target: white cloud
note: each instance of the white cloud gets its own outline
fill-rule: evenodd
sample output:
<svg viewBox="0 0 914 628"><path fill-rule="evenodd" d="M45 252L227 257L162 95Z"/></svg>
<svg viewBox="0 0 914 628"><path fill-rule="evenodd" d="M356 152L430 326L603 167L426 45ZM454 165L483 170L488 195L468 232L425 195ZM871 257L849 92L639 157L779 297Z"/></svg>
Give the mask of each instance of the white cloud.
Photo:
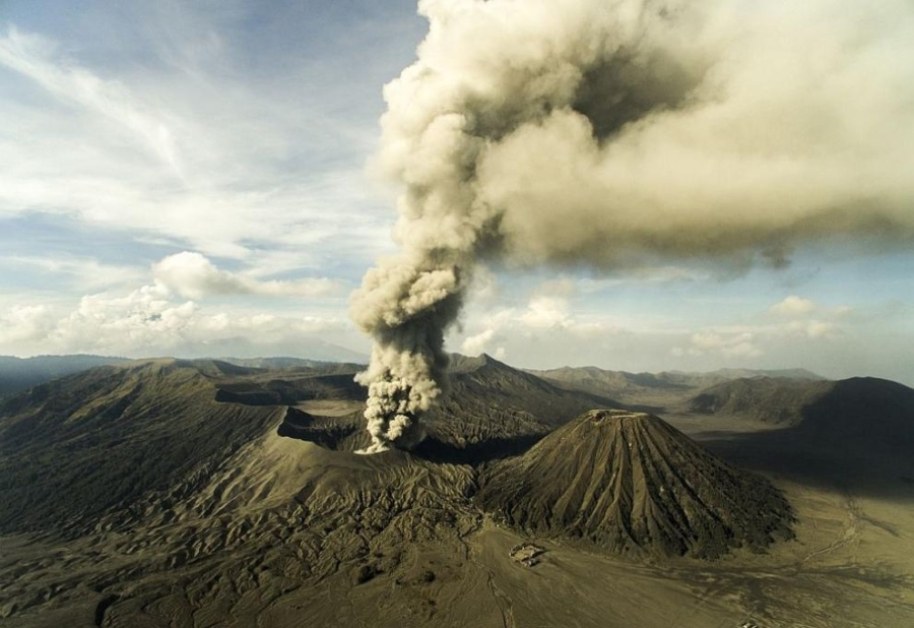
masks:
<svg viewBox="0 0 914 628"><path fill-rule="evenodd" d="M495 335L495 329L487 329L477 334L469 337L464 340L461 346L461 352L466 355L474 356L485 352L488 345Z"/></svg>
<svg viewBox="0 0 914 628"><path fill-rule="evenodd" d="M584 354L592 355L594 349L611 339L628 333L614 317L575 312L572 303L570 296L576 292L576 286L569 278L541 283L532 291L532 295L523 307L504 307L494 310L481 308L470 314L470 322L467 326L471 332L458 341L461 352L468 355L488 353L499 359L515 356L522 360L529 360L532 352L543 352L535 359L539 365L578 349ZM558 351L551 347L561 347Z"/></svg>
<svg viewBox="0 0 914 628"><path fill-rule="evenodd" d="M333 108L323 114L313 109L323 101L278 95L251 88L251 77L237 76L215 59L212 67L181 68L182 73L162 73L160 68L127 62L96 67L76 57L92 45L62 45L40 35L11 27L0 38L0 68L10 68L28 81L15 81L4 71L0 117L17 121L0 132L0 216L37 212L66 215L91 226L124 232L124 236L165 238L169 244L190 247L209 255L246 259L254 248L298 252L298 265L316 267L335 254L366 262L390 249L387 194L373 185L364 172L364 160L374 140L374 123L339 119ZM212 55L230 54L215 47ZM295 80L274 84L295 85Z"/></svg>
<svg viewBox="0 0 914 628"><path fill-rule="evenodd" d="M121 297L112 297L102 294L84 296L73 311L59 319L49 331L46 340L51 346L58 347L65 351L83 351L95 353L126 353L137 347L172 347L184 340L183 332L198 313L198 306L192 301L177 303L169 301L165 292L154 286L146 286Z"/></svg>
<svg viewBox="0 0 914 628"><path fill-rule="evenodd" d="M116 287L131 282L135 285L143 276L144 272L142 268L120 265L105 264L91 258L83 257L57 256L12 255L14 256L0 256L0 270L11 272L31 272L37 269L40 273L66 278L71 288L87 291Z"/></svg>
<svg viewBox="0 0 914 628"><path fill-rule="evenodd" d="M754 333L743 331L731 332L706 330L693 333L690 339L690 345L686 350L690 355L718 354L731 357L744 357L748 358L761 356L764 352L757 344Z"/></svg>
<svg viewBox="0 0 914 628"><path fill-rule="evenodd" d="M156 286L145 286L123 296L101 294L84 296L73 310L57 312L43 306L22 306L0 313L0 341L6 350L22 355L42 353L89 353L132 356L228 354L240 347L285 353L307 353L309 344L319 337L344 335L352 329L347 319L330 316L284 316L276 314L239 311L212 311L193 301L170 300L167 292Z"/></svg>
<svg viewBox="0 0 914 628"><path fill-rule="evenodd" d="M19 346L42 338L52 326L54 321L54 315L46 305L29 305L27 306L14 306L5 312L0 312L0 346L7 347L14 349Z"/></svg>
<svg viewBox="0 0 914 628"><path fill-rule="evenodd" d="M573 321L569 314L569 306L567 300L563 298L550 296L535 296L530 301L526 310L518 316L518 320L528 327L536 329L561 328L568 327Z"/></svg>
<svg viewBox="0 0 914 628"><path fill-rule="evenodd" d="M826 338L833 337L839 330L838 326L833 322L818 320L810 320L806 321L793 321L787 325L787 330L796 334L813 339Z"/></svg>
<svg viewBox="0 0 914 628"><path fill-rule="evenodd" d="M287 281L269 280L265 281L219 269L207 258L200 253L184 251L164 258L153 266L153 275L156 282L179 295L188 298L199 299L212 295L249 294L271 296L289 296L312 297L338 294L342 291L340 283L326 278L311 278Z"/></svg>
<svg viewBox="0 0 914 628"><path fill-rule="evenodd" d="M59 299L53 304L14 305L14 297L6 296L6 308L0 301L0 346L4 352L25 355L45 353L91 353L140 357L154 355L212 355L273 353L330 359L357 359L355 352L333 352L332 344L360 346L352 325L346 317L339 283L324 279L309 279L282 281L257 279L245 274L221 270L200 253L182 252L165 258L148 270L147 283L133 290L103 292L84 295L77 300ZM296 299L291 313L253 308L242 299L210 306L204 303L207 297L219 295L246 295L286 297L323 297L310 307Z"/></svg>
<svg viewBox="0 0 914 628"><path fill-rule="evenodd" d="M774 313L786 316L793 316L807 314L816 309L816 304L811 300L794 295L790 295L775 305L771 306L770 310Z"/></svg>
<svg viewBox="0 0 914 628"><path fill-rule="evenodd" d="M36 82L61 101L75 104L113 121L134 134L154 153L178 173L178 159L176 145L165 116L157 114L137 99L124 85L103 78L69 60L57 55L54 43L36 34L23 33L11 25L6 35L0 39L0 63Z"/></svg>
<svg viewBox="0 0 914 628"><path fill-rule="evenodd" d="M772 333L815 340L833 338L842 332L839 322L852 313L853 309L846 306L831 307L823 307L810 300L792 294L770 308L771 312L781 317L788 318L787 322L777 326ZM816 318L810 317L815 313Z"/></svg>

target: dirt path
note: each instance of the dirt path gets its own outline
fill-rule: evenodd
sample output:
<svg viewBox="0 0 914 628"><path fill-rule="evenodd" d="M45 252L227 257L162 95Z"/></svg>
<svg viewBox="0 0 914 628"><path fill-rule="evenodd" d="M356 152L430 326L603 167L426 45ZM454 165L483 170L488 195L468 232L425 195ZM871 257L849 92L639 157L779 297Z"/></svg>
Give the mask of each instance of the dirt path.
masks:
<svg viewBox="0 0 914 628"><path fill-rule="evenodd" d="M852 494L848 491L842 491L843 499L843 507L845 514L843 533L826 546L811 552L800 560L799 565L805 565L822 557L833 554L842 549L858 545L861 531L861 523L866 517ZM853 555L856 557L856 550Z"/></svg>

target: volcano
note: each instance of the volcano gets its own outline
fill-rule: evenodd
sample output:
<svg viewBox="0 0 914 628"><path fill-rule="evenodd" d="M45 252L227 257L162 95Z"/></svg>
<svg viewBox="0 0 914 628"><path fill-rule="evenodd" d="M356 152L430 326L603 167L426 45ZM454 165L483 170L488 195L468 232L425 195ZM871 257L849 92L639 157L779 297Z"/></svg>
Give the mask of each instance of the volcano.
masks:
<svg viewBox="0 0 914 628"><path fill-rule="evenodd" d="M54 380L0 402L0 578L0 623L13 627L177 625L362 626L583 626L616 627L741 625L835 625L830 614L858 625L914 625L914 606L903 601L910 591L910 459L879 458L881 467L871 469L876 435L901 443L910 432L910 388L869 379L837 384L830 394L802 408L802 424L750 433L739 416L710 423L731 431L704 433L706 413L669 417L723 457L724 463L655 416L612 409L614 400L556 385L490 358L454 356L449 390L423 419L430 436L413 452L391 451L368 457L352 453L366 442L362 412L365 391L351 382L358 365L321 364L262 369L215 360L147 360L101 367ZM766 470L796 505L796 522L782 495L768 481L729 465L744 459ZM835 495L837 486L876 487L899 502L877 501L872 492ZM715 564L677 557L717 557L737 546L766 551L764 557L736 550ZM750 396L746 409L760 413L779 396ZM669 404L686 408L696 386L685 386ZM825 465L820 450L838 440L847 444ZM810 476L790 472L792 459L811 461ZM770 544L793 533L799 542ZM848 470L847 460L866 461Z"/></svg>
<svg viewBox="0 0 914 628"><path fill-rule="evenodd" d="M618 554L685 555L706 558L718 557L738 545L760 550L777 539L791 538L791 508L780 492L762 478L729 466L656 416L620 410L592 410L556 430L524 454L495 466L483 480L478 499L482 506L524 533L584 540Z"/></svg>

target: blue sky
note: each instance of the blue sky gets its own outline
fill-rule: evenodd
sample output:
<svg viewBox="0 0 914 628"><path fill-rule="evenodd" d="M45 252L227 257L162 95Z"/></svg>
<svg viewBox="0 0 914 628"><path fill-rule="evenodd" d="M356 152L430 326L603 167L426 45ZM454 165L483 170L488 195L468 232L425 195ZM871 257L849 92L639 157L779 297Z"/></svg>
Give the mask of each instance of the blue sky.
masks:
<svg viewBox="0 0 914 628"><path fill-rule="evenodd" d="M23 355L82 352L125 355L329 355L326 342L366 355L370 343L348 320L349 295L377 257L395 251L390 238L397 189L375 176L372 161L378 142L383 86L411 62L428 26L410 1L258 2L54 2L29 0L0 2L0 211L0 354ZM662 265L614 274L580 270L494 268L481 272L460 326L449 335L449 348L470 353L486 351L519 366L595 365L620 370L708 370L721 367L808 368L832 377L872 374L914 384L914 252L825 241L796 251L787 268L730 268L693 264Z"/></svg>

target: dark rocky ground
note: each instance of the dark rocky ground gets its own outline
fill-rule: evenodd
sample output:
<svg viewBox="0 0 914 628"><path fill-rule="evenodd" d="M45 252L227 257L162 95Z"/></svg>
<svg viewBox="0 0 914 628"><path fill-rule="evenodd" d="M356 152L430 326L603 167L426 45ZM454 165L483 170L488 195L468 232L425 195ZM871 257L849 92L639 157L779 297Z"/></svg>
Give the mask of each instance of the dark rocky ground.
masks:
<svg viewBox="0 0 914 628"><path fill-rule="evenodd" d="M762 626L914 626L914 473L911 444L914 391L884 380L823 381L803 374L675 376L636 379L590 372L580 388L566 369L565 379L544 379L484 357L454 360L451 390L426 421L428 438L414 451L364 457L351 452L366 442L359 417L364 392L351 381L357 366L313 363L266 368L222 362L161 360L102 367L43 384L2 403L0 414L0 619L9 626L299 626L736 626L747 620ZM529 542L545 550L531 567L511 558L511 550ZM588 414L589 409L649 408L664 419L631 413Z"/></svg>

